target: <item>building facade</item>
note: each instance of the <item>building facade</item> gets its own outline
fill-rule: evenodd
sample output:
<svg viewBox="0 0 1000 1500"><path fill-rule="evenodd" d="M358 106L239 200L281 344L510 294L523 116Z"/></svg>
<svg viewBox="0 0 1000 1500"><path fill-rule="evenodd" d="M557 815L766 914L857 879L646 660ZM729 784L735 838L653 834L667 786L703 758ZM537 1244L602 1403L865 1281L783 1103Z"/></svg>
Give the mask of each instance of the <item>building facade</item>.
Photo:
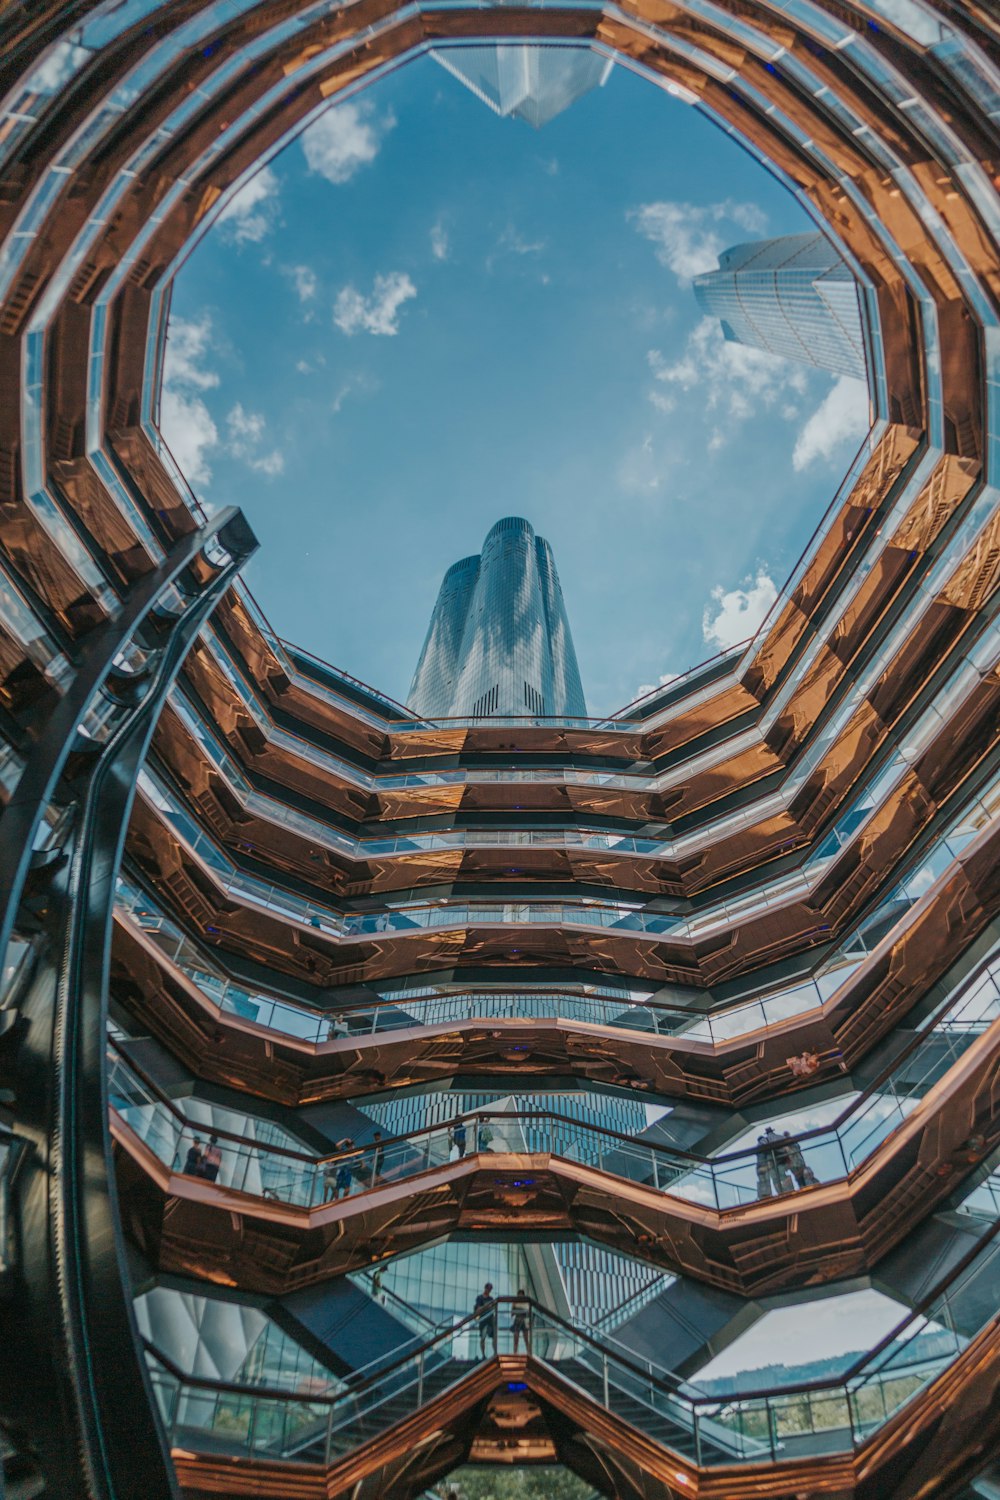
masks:
<svg viewBox="0 0 1000 1500"><path fill-rule="evenodd" d="M497 522L486 537L481 554L460 560L445 573L410 689L409 706L422 717L526 717L585 718L586 705L573 641L552 550L522 517L507 517Z"/></svg>
<svg viewBox="0 0 1000 1500"><path fill-rule="evenodd" d="M587 93L605 84L613 65L613 59L589 47L551 44L546 46L520 44L486 46L478 45L433 49L432 54L436 61L500 117L521 119L538 129Z"/></svg>
<svg viewBox="0 0 1000 1500"><path fill-rule="evenodd" d="M851 271L825 236L815 232L735 245L721 254L718 269L693 277L694 296L705 313L720 320L726 339L862 381L866 376L865 342L858 285Z"/></svg>

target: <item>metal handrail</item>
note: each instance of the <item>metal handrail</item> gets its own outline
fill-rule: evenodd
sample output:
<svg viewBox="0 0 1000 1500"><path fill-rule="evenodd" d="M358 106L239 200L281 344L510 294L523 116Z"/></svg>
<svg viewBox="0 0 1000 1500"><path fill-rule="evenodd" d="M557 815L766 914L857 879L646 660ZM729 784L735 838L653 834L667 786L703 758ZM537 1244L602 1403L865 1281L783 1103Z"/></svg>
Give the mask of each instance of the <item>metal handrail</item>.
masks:
<svg viewBox="0 0 1000 1500"><path fill-rule="evenodd" d="M814 1392L846 1388L864 1372L867 1366L900 1338L906 1328L921 1321L939 1298L946 1294L1000 1234L999 1218L893 1329L835 1378L724 1394L700 1391L696 1384L649 1362L641 1365L589 1329L579 1327L529 1296L499 1296L491 1300L493 1308L525 1306L574 1340L583 1343L665 1394L678 1400L693 1410L752 1399L782 1398ZM239 1385L185 1373L149 1340L141 1340L149 1353L173 1375L187 1386L221 1393L277 1399L294 1403L334 1406L347 1397L354 1399L420 1356L425 1355L456 1334L478 1325L480 1313L474 1311L368 1376L363 1366L339 1393L308 1395L273 1387Z"/></svg>
<svg viewBox="0 0 1000 1500"><path fill-rule="evenodd" d="M501 1111L478 1108L397 1136L386 1136L376 1144L379 1150L411 1143L461 1122L474 1129L483 1121L536 1123L540 1121L556 1122L578 1131L647 1150L666 1162L680 1160L693 1166L712 1168L755 1158L759 1152L756 1146L708 1157L685 1149L565 1115L556 1109ZM959 994L948 997L930 1021L914 1035L863 1091L829 1124L777 1139L783 1144L809 1142L836 1133L878 1093L896 1070L939 1029L942 1019L961 1003L962 996L997 960L983 960L982 964L968 977ZM268 1144L221 1128L212 1133L236 1143L319 1166L371 1154L377 1148L370 1143L320 1155ZM207 1130L205 1125L190 1121L155 1081L128 1054L119 1041L109 1035L108 1044L186 1129Z"/></svg>

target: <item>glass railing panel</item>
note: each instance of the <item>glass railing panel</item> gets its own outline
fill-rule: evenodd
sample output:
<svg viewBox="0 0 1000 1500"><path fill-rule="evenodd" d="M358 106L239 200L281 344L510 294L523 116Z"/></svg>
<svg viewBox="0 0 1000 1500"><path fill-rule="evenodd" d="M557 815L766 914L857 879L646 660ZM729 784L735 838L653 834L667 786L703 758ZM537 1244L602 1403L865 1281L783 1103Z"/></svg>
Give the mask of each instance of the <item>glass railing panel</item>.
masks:
<svg viewBox="0 0 1000 1500"><path fill-rule="evenodd" d="M790 1019L829 999L862 961L946 871L957 848L954 831L905 883L888 897L842 945L841 950L825 963L816 979L690 1023L671 1020L663 1029L654 1021L653 1029L688 1035L690 1039L719 1042L757 1028ZM324 1022L288 1005L234 990L231 1004L226 990L220 1004L254 1020L265 1014L290 1034L321 1040L326 1035L350 1035L379 1026L368 1011L357 1025L348 1017ZM408 914L394 910L353 919L355 924L375 932L411 928L419 924L459 925L463 920L523 920L526 906L506 904L502 907L448 908L411 908ZM623 920L618 904L609 911L591 906L569 911L586 922L643 923L643 931L662 920L631 911ZM329 915L288 897L289 915L327 930L339 930ZM988 802L980 798L974 818L964 814L960 824L970 830L969 837L976 837L995 812L992 793ZM531 912L541 919L556 920L567 913L565 908L542 907ZM394 1024L430 1024L417 1013L407 1021L399 1011L394 1012ZM545 1014L544 1002L531 1001L529 1006L513 1014ZM628 1012L618 1009L612 1024L628 1025ZM145 914L139 918L151 931L154 919ZM250 896L259 901L263 892L252 886ZM229 881L228 888L243 887L247 882ZM269 902L273 888L264 888L263 899ZM456 1016L453 1011L442 1011L442 1020ZM482 1013L470 1007L468 1016ZM608 1018L595 1013L596 1022ZM197 972L190 958L191 973Z"/></svg>
<svg viewBox="0 0 1000 1500"><path fill-rule="evenodd" d="M994 1234L925 1310L909 1314L884 1344L842 1377L808 1386L708 1397L689 1384L682 1389L672 1373L527 1301L502 1297L485 1319L465 1318L387 1368L382 1361L354 1373L348 1386L320 1393L214 1389L172 1374L150 1350L151 1377L168 1435L175 1445L221 1453L266 1455L275 1460L323 1463L392 1425L467 1373L472 1364L495 1353L530 1352L609 1410L674 1451L706 1467L851 1450L933 1383L995 1313L1000 1249Z"/></svg>
<svg viewBox="0 0 1000 1500"><path fill-rule="evenodd" d="M852 1446L852 1435L849 1404L844 1398L818 1401L814 1392L766 1397L766 1411L776 1457L794 1457L797 1449L806 1445L811 1452L841 1451Z"/></svg>
<svg viewBox="0 0 1000 1500"><path fill-rule="evenodd" d="M34 949L32 942L15 931L8 942L6 951L3 957L3 965L0 971L0 1010L5 1009L11 1002L30 966Z"/></svg>
<svg viewBox="0 0 1000 1500"><path fill-rule="evenodd" d="M984 1182L978 1184L967 1194L958 1207L957 1211L991 1223L1000 1218L1000 1172L995 1170Z"/></svg>
<svg viewBox="0 0 1000 1500"><path fill-rule="evenodd" d="M234 1457L269 1457L279 1460L325 1462L330 1408L322 1403L291 1402L279 1396L272 1397L250 1392L214 1392L182 1385L179 1391L171 1390L154 1367L154 1388L159 1384L161 1405L172 1396L173 1408L167 1421L168 1436L175 1446L206 1450Z"/></svg>
<svg viewBox="0 0 1000 1500"><path fill-rule="evenodd" d="M917 1098L899 1098L886 1094L872 1097L862 1109L842 1126L839 1132L847 1171L852 1171L867 1159L880 1144L905 1121L906 1117L917 1106Z"/></svg>
<svg viewBox="0 0 1000 1500"><path fill-rule="evenodd" d="M763 1402L749 1399L717 1405L706 1404L696 1409L695 1426L697 1441L697 1462L706 1466L723 1462L749 1461L774 1456L767 1405Z"/></svg>
<svg viewBox="0 0 1000 1500"><path fill-rule="evenodd" d="M356 1148L349 1141L332 1159L311 1159L277 1137L273 1125L231 1112L222 1119L199 1099L190 1100L182 1111L162 1099L117 1053L112 1054L110 1081L112 1103L121 1117L172 1171L209 1178L224 1187L307 1207L344 1198L426 1172L475 1153L525 1154L547 1152L685 1201L725 1210L843 1178L863 1163L904 1123L919 1101L996 1019L999 1004L991 971L972 979L972 992L938 1020L871 1093L846 1103L839 1123L801 1135L770 1127L750 1146L706 1161L641 1139L620 1136L589 1124L543 1111L516 1114L480 1110L398 1140L376 1139ZM200 1160L212 1145L214 1172L205 1171ZM232 1132L254 1133L256 1140L231 1139Z"/></svg>
<svg viewBox="0 0 1000 1500"><path fill-rule="evenodd" d="M852 1426L850 1404L846 1394L838 1391L810 1392L804 1404L808 1411L808 1421L793 1418L794 1405L791 1399L787 1402L784 1412L775 1420L779 1438L784 1438L787 1447L791 1447L792 1438L796 1428L805 1428L813 1440L809 1445L811 1451L822 1452L847 1450L852 1444Z"/></svg>
<svg viewBox="0 0 1000 1500"><path fill-rule="evenodd" d="M570 905L532 902L451 906L445 903L399 907L376 913L342 915L295 895L285 888L263 883L235 869L217 845L204 834L171 794L145 770L140 777L141 790L204 865L220 874L223 889L251 903L313 927L349 937L414 929L454 928L474 923L555 923L618 928L656 936L669 931L688 939L724 923L744 919L753 912L771 909L807 892L809 883L800 872L780 878L767 889L747 897L723 903L713 911L691 918L647 912L633 903L584 901ZM876 946L909 905L920 899L941 877L958 851L945 837L934 846L917 869L861 924L852 941L864 951ZM978 831L990 823L1000 807L1000 777L951 830L973 827Z"/></svg>
<svg viewBox="0 0 1000 1500"><path fill-rule="evenodd" d="M763 1136L753 1152L712 1164L719 1208L725 1209L784 1195L796 1190L839 1179L844 1176L844 1157L837 1134L832 1131L814 1139L798 1141L786 1134L765 1142ZM684 1197L675 1187L670 1191Z"/></svg>
<svg viewBox="0 0 1000 1500"><path fill-rule="evenodd" d="M870 1370L848 1382L848 1391L856 1440L861 1441L882 1425L944 1371L965 1346L967 1340L923 1317L916 1317L900 1338L874 1360Z"/></svg>
<svg viewBox="0 0 1000 1500"><path fill-rule="evenodd" d="M142 1141L168 1166L172 1166L178 1158L183 1130L183 1123L173 1116L153 1090L142 1082L117 1054L111 1053L109 1060L110 1064L108 1086L110 1105L138 1138Z"/></svg>

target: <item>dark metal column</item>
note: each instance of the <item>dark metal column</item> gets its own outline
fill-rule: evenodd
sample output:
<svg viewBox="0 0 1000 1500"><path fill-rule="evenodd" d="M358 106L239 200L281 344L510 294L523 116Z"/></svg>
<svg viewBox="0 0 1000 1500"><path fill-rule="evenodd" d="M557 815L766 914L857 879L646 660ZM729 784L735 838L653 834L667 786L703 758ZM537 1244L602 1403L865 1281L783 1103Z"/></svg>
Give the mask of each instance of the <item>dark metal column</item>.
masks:
<svg viewBox="0 0 1000 1500"><path fill-rule="evenodd" d="M0 1340L0 1415L17 1426L20 1441L35 1448L50 1495L80 1500L176 1500L177 1491L125 1285L125 1251L118 1220L109 1135L106 1069L107 987L115 887L136 784L161 707L199 630L257 542L239 511L229 510L178 545L155 573L138 586L120 614L89 641L76 677L39 736L13 800L0 821L0 867L7 877L0 921L0 955L19 917L38 929L39 950L4 1045L12 1050L3 1072L14 1093L15 1129L31 1148L20 1174L14 1205L16 1250L12 1293L2 1309L3 1336ZM56 848L32 871L32 846L53 799L65 808ZM80 738L81 725L100 704L112 706L104 739ZM148 653L134 677L122 670L122 652L136 644Z"/></svg>

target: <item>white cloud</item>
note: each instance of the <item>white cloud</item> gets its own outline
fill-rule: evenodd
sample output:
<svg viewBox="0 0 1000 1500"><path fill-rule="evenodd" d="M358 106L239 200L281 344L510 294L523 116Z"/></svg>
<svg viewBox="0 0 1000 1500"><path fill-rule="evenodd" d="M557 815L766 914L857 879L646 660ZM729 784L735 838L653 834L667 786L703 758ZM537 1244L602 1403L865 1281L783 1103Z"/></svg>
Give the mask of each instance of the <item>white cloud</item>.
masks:
<svg viewBox="0 0 1000 1500"><path fill-rule="evenodd" d="M317 373L320 368L325 367L326 363L326 357L321 353L312 357L312 359L300 358L296 361L295 370L302 375L311 375Z"/></svg>
<svg viewBox="0 0 1000 1500"><path fill-rule="evenodd" d="M266 421L262 414L248 411L238 401L228 413L226 420L228 435L227 449L230 455L246 464L251 470L273 477L284 471L284 458L279 450L261 451L266 429Z"/></svg>
<svg viewBox="0 0 1000 1500"><path fill-rule="evenodd" d="M177 464L192 487L208 487L212 474L208 456L218 447L218 430L202 398L164 385L160 406L160 430Z"/></svg>
<svg viewBox="0 0 1000 1500"><path fill-rule="evenodd" d="M335 415L339 414L348 398L354 394L371 394L379 390L379 382L375 379L362 372L349 376L339 389L331 404L331 413Z"/></svg>
<svg viewBox="0 0 1000 1500"><path fill-rule="evenodd" d="M661 687L665 686L676 680L677 674L667 672L661 675L656 683L649 683L643 684L636 688L634 698L641 698Z"/></svg>
<svg viewBox="0 0 1000 1500"><path fill-rule="evenodd" d="M194 319L172 318L168 325L163 371L159 424L162 435L182 472L192 487L208 488L212 475L210 456L219 446L219 434L209 410L199 393L219 386L219 375L205 364L213 333L210 316L204 314Z"/></svg>
<svg viewBox="0 0 1000 1500"><path fill-rule="evenodd" d="M434 224L430 232L431 252L435 260L443 262L449 258L450 250L449 235L440 221Z"/></svg>
<svg viewBox="0 0 1000 1500"><path fill-rule="evenodd" d="M203 314L196 319L171 318L168 325L163 372L163 386L188 386L203 390L219 386L219 374L204 367L204 360L211 346L212 324L208 314Z"/></svg>
<svg viewBox="0 0 1000 1500"><path fill-rule="evenodd" d="M245 411L241 403L237 403L230 411L227 417L227 425L230 437L230 444L233 449L258 444L265 430L265 420L261 414Z"/></svg>
<svg viewBox="0 0 1000 1500"><path fill-rule="evenodd" d="M27 90L34 93L55 93L94 55L91 50L68 41L60 41L30 75L26 81Z"/></svg>
<svg viewBox="0 0 1000 1500"><path fill-rule="evenodd" d="M856 444L867 433L870 423L868 387L865 382L842 375L835 382L820 405L804 424L795 446L792 462L795 470L799 473L818 459L831 460L841 447L850 440Z"/></svg>
<svg viewBox="0 0 1000 1500"><path fill-rule="evenodd" d="M347 102L330 109L316 120L302 135L301 142L309 169L334 184L345 184L363 167L376 160L384 135L397 123L391 112L377 119L371 104Z"/></svg>
<svg viewBox="0 0 1000 1500"><path fill-rule="evenodd" d="M541 254L547 247L548 242L545 238L532 240L523 235L514 225L508 224L502 233L494 249L486 260L486 271L492 271L495 262L504 255L524 256Z"/></svg>
<svg viewBox="0 0 1000 1500"><path fill-rule="evenodd" d="M256 173L234 196L219 215L219 224L226 226L226 231L237 244L258 243L274 228L277 216L280 181L276 173L266 165Z"/></svg>
<svg viewBox="0 0 1000 1500"><path fill-rule="evenodd" d="M305 265L298 265L289 269L288 273L292 279L295 292L301 302L305 303L315 298L318 290L318 279L313 269Z"/></svg>
<svg viewBox="0 0 1000 1500"><path fill-rule="evenodd" d="M658 260L684 283L703 271L715 270L720 252L733 242L736 231L752 235L762 234L767 224L766 216L756 205L728 200L706 205L669 201L650 202L628 212L627 218L636 226L638 232L654 244Z"/></svg>
<svg viewBox="0 0 1000 1500"><path fill-rule="evenodd" d="M648 393L648 398L654 408L667 415L676 409L676 398L667 393L654 389Z"/></svg>
<svg viewBox="0 0 1000 1500"><path fill-rule="evenodd" d="M405 302L417 296L417 290L409 276L401 272L391 272L385 275L375 275L371 296L364 297L352 284L342 288L337 297L334 309L333 319L336 326L349 336L362 332L391 337L398 333L398 313Z"/></svg>
<svg viewBox="0 0 1000 1500"><path fill-rule="evenodd" d="M284 470L284 457L278 449L265 449L266 420L261 414L249 411L238 401L226 415L224 440L200 393L219 386L219 375L205 364L213 336L211 318L203 313L197 320L171 319L168 328L160 411L160 430L178 465L192 487L209 487L212 477L211 456L222 453L241 462L254 471L273 477Z"/></svg>
<svg viewBox="0 0 1000 1500"><path fill-rule="evenodd" d="M786 419L797 412L788 395L800 395L807 390L807 373L802 367L767 352L725 339L718 320L705 316L692 330L679 357L670 363L657 348L649 351L647 358L656 386L648 399L662 411L672 411L671 401L674 391L704 391L704 410L713 415L713 433L708 445L711 452L723 446L731 429L761 409L774 409Z"/></svg>
<svg viewBox="0 0 1000 1500"><path fill-rule="evenodd" d="M712 590L713 605L706 608L703 614L702 629L706 643L722 650L735 646L754 634L777 598L777 588L764 567L759 567L755 577L744 578L742 586L728 591L720 585Z"/></svg>
<svg viewBox="0 0 1000 1500"><path fill-rule="evenodd" d="M284 472L284 456L280 451L275 449L265 454L259 455L248 460L251 469L263 473L269 477L274 477Z"/></svg>
<svg viewBox="0 0 1000 1500"><path fill-rule="evenodd" d="M546 239L534 240L529 240L512 226L508 226L501 237L500 244L501 248L515 255L525 255L541 253L546 247L548 243Z"/></svg>
<svg viewBox="0 0 1000 1500"><path fill-rule="evenodd" d="M659 490L663 476L663 466L655 448L652 433L646 433L642 439L627 450L619 465L617 476L618 486L623 493L634 496L650 496Z"/></svg>

